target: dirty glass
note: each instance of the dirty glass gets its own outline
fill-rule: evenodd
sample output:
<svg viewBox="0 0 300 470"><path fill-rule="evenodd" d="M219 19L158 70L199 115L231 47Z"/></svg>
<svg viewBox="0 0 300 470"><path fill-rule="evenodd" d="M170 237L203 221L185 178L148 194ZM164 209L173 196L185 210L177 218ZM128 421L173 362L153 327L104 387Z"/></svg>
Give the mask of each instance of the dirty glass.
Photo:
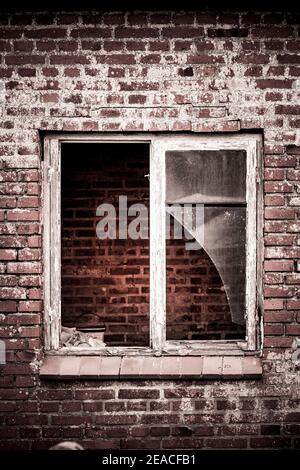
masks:
<svg viewBox="0 0 300 470"><path fill-rule="evenodd" d="M167 202L196 203L210 204L214 203L219 204L237 204L246 202L246 155L245 151L229 150L216 150L196 151L193 150L189 151L172 151L166 152L166 198Z"/></svg>
<svg viewBox="0 0 300 470"><path fill-rule="evenodd" d="M246 152L237 150L199 151L166 151L166 199L167 221L171 222L172 229L167 229L167 339L216 339L245 338L246 222ZM182 225L184 240L179 241L178 225ZM194 217L197 207L202 207L201 217ZM174 207L179 207L183 210L178 212Z"/></svg>

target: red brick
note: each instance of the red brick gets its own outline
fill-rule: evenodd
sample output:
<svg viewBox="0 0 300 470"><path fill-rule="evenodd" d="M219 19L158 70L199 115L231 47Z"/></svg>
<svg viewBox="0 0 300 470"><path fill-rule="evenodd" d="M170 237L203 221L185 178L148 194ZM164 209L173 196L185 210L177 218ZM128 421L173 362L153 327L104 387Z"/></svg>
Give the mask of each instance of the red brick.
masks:
<svg viewBox="0 0 300 470"><path fill-rule="evenodd" d="M278 299L272 300L274 299L268 299L264 301L264 306L266 310L282 310L283 308L283 301Z"/></svg>
<svg viewBox="0 0 300 470"><path fill-rule="evenodd" d="M40 301L36 301L30 300L32 301L21 301L19 304L19 311L26 312L37 312L41 311L41 305L42 305Z"/></svg>
<svg viewBox="0 0 300 470"><path fill-rule="evenodd" d="M268 219L285 219L283 220L290 219L294 219L295 215L295 211L293 209L281 208L266 208L265 211L265 218Z"/></svg>
<svg viewBox="0 0 300 470"><path fill-rule="evenodd" d="M265 182L264 187L265 187L265 191L269 193L278 193L285 192L289 193L293 191L293 187L291 183L281 182ZM272 176L276 176L273 172L271 175Z"/></svg>
<svg viewBox="0 0 300 470"><path fill-rule="evenodd" d="M300 146L298 145L288 145L287 144L286 149L287 154L292 155L300 155ZM294 156L294 160L296 160L295 158Z"/></svg>
<svg viewBox="0 0 300 470"><path fill-rule="evenodd" d="M132 28L120 26L116 28L115 33L115 37L118 38L126 38L130 39L137 38L158 38L159 36L159 32L158 28L150 28L142 27L136 28L132 27Z"/></svg>
<svg viewBox="0 0 300 470"><path fill-rule="evenodd" d="M284 336L267 336L264 341L264 346L267 348L290 348L292 344L292 338Z"/></svg>
<svg viewBox="0 0 300 470"><path fill-rule="evenodd" d="M271 261L266 260L264 263L264 267L265 271L269 271L273 272L276 271L289 272L293 271L293 266L294 268L293 261L288 260L276 261L271 260Z"/></svg>
<svg viewBox="0 0 300 470"><path fill-rule="evenodd" d="M39 55L7 55L5 58L5 63L8 65L22 65L26 64L39 65L45 64L45 56Z"/></svg>
<svg viewBox="0 0 300 470"><path fill-rule="evenodd" d="M292 335L299 336L300 334L300 324L294 324L288 325L288 323L285 327L285 331L286 335Z"/></svg>
<svg viewBox="0 0 300 470"><path fill-rule="evenodd" d="M7 220L10 221L38 221L40 217L40 212L37 210L16 210L12 211L7 211Z"/></svg>
<svg viewBox="0 0 300 470"><path fill-rule="evenodd" d="M235 56L234 60L238 63L245 64L253 64L257 65L262 64L268 64L270 59L268 55L266 54L252 53L246 53L248 54L239 55Z"/></svg>
<svg viewBox="0 0 300 470"><path fill-rule="evenodd" d="M289 180L296 181L300 181L300 170L287 170L287 179Z"/></svg>
<svg viewBox="0 0 300 470"><path fill-rule="evenodd" d="M227 38L244 37L248 37L249 31L247 28L208 28L207 33L209 38Z"/></svg>
<svg viewBox="0 0 300 470"><path fill-rule="evenodd" d="M18 68L18 74L22 77L35 77L36 75L36 69L26 68L22 67L24 68Z"/></svg>
<svg viewBox="0 0 300 470"><path fill-rule="evenodd" d="M159 398L159 392L160 391L152 389L154 390L148 389L150 390L144 389L121 389L119 392L118 397L121 399L139 399L143 398L143 399L147 398L148 399Z"/></svg>
<svg viewBox="0 0 300 470"><path fill-rule="evenodd" d="M0 249L0 260L3 261L8 261L15 260L17 256L17 252L16 250L8 249Z"/></svg>
<svg viewBox="0 0 300 470"><path fill-rule="evenodd" d="M252 437L254 438L250 438L250 447L255 448L269 448L277 449L290 447L290 438L286 437Z"/></svg>
<svg viewBox="0 0 300 470"><path fill-rule="evenodd" d="M264 173L266 181L267 180L279 180L279 181L284 179L285 173L283 169L273 169L267 168Z"/></svg>
<svg viewBox="0 0 300 470"><path fill-rule="evenodd" d="M283 325L274 324L268 325L269 324L265 324L264 328L264 332L266 336L279 335L283 335L284 333L284 329Z"/></svg>
<svg viewBox="0 0 300 470"><path fill-rule="evenodd" d="M118 64L126 65L135 64L136 62L134 55L128 54L113 54L109 55L104 55L98 56L96 57L97 63L102 63L112 65L120 65Z"/></svg>
<svg viewBox="0 0 300 470"><path fill-rule="evenodd" d="M50 64L53 65L75 65L79 64L84 65L89 64L89 60L86 56L76 54L78 55L56 55L50 56Z"/></svg>
<svg viewBox="0 0 300 470"><path fill-rule="evenodd" d="M220 449L237 449L246 448L247 446L247 440L242 438L227 438L229 439L221 438L211 438L206 440L206 446L207 448Z"/></svg>
<svg viewBox="0 0 300 470"><path fill-rule="evenodd" d="M9 314L7 317L7 324L12 325L16 325L14 324L21 325L35 325L41 323L40 316L35 314L21 314L17 313L19 314Z"/></svg>
<svg viewBox="0 0 300 470"><path fill-rule="evenodd" d="M18 282L18 277L16 276L4 275L0 275L0 285L3 286L16 286Z"/></svg>
<svg viewBox="0 0 300 470"><path fill-rule="evenodd" d="M59 70L57 68L53 67L43 67L42 70L41 69L43 75L47 77L54 77L58 75L59 74Z"/></svg>
<svg viewBox="0 0 300 470"><path fill-rule="evenodd" d="M85 390L76 390L75 393L75 399L80 400L110 400L115 398L115 394L114 390L108 390L102 389L104 390L97 390L87 389Z"/></svg>
<svg viewBox="0 0 300 470"><path fill-rule="evenodd" d="M17 303L14 301L5 301L0 300L0 312L16 312L17 310Z"/></svg>
<svg viewBox="0 0 300 470"><path fill-rule="evenodd" d="M14 197L1 197L0 206L0 207L7 208L15 208L16 206L16 198Z"/></svg>
<svg viewBox="0 0 300 470"><path fill-rule="evenodd" d="M183 38L185 39L186 37L190 38L194 38L203 37L204 35L204 29L201 27L192 28L194 27L187 27L177 26L175 27L170 27L162 28L162 38Z"/></svg>
<svg viewBox="0 0 300 470"><path fill-rule="evenodd" d="M283 51L284 47L284 42L279 40L271 39L272 40L264 41L264 45L267 51L268 50L273 50L279 52L279 51Z"/></svg>
<svg viewBox="0 0 300 470"><path fill-rule="evenodd" d="M0 290L0 298L3 299L22 299L26 298L26 289L19 287L1 287Z"/></svg>
<svg viewBox="0 0 300 470"><path fill-rule="evenodd" d="M34 42L32 41L14 41L14 42L13 46L15 51L22 52L32 52L34 47Z"/></svg>
<svg viewBox="0 0 300 470"><path fill-rule="evenodd" d="M281 235L275 234L277 235L269 235L265 236L265 246L290 246L294 244L295 239L293 235Z"/></svg>
<svg viewBox="0 0 300 470"><path fill-rule="evenodd" d="M18 257L19 261L35 261L40 259L41 255L40 251L36 249L32 249L26 248L18 251Z"/></svg>
<svg viewBox="0 0 300 470"><path fill-rule="evenodd" d="M294 105L279 105L275 107L275 114L283 114L292 115L296 115L300 114L300 106Z"/></svg>
<svg viewBox="0 0 300 470"><path fill-rule="evenodd" d="M34 262L26 262L16 263L10 262L7 267L8 273L14 273L19 274L23 273L30 274L36 274L41 272L41 267L40 263Z"/></svg>
<svg viewBox="0 0 300 470"><path fill-rule="evenodd" d="M195 20L195 15L192 13L180 13L174 12L173 21L175 25L193 25Z"/></svg>
<svg viewBox="0 0 300 470"><path fill-rule="evenodd" d="M64 414L59 416L53 415L51 417L51 423L55 426L79 426L84 424L91 423L92 419L91 416L86 416L70 415Z"/></svg>
<svg viewBox="0 0 300 470"><path fill-rule="evenodd" d="M112 425L129 425L136 424L137 420L137 416L135 415L131 415L127 414L125 415L110 415L96 416L96 424L99 424L103 426Z"/></svg>
<svg viewBox="0 0 300 470"><path fill-rule="evenodd" d="M66 37L67 33L67 29L63 28L51 28L45 27L47 28L40 28L25 30L24 34L26 38L34 39L47 38L55 39L60 38Z"/></svg>
<svg viewBox="0 0 300 470"><path fill-rule="evenodd" d="M284 96L283 95L282 93L276 92L267 92L265 96L266 101L283 101Z"/></svg>
<svg viewBox="0 0 300 470"><path fill-rule="evenodd" d="M289 26L271 26L265 25L267 26L261 26L253 27L252 29L252 33L253 37L266 37L283 38L287 37L291 35L292 35L292 28Z"/></svg>
<svg viewBox="0 0 300 470"><path fill-rule="evenodd" d="M21 29L11 28L6 28L2 27L0 33L0 38L3 39L10 39L21 38L22 34L22 30Z"/></svg>
<svg viewBox="0 0 300 470"><path fill-rule="evenodd" d="M41 96L41 101L44 103L58 103L59 101L59 94L57 93L48 93Z"/></svg>
<svg viewBox="0 0 300 470"><path fill-rule="evenodd" d="M286 157L278 156L266 156L265 161L265 166L270 167L295 167L296 165L296 158L292 156L284 156ZM287 146L290 147L292 146Z"/></svg>
<svg viewBox="0 0 300 470"><path fill-rule="evenodd" d="M285 205L285 198L282 196L265 196L265 205L268 206L281 206Z"/></svg>
<svg viewBox="0 0 300 470"><path fill-rule="evenodd" d="M290 310L295 310L300 309L300 300L289 300L287 303L287 309Z"/></svg>
<svg viewBox="0 0 300 470"><path fill-rule="evenodd" d="M71 37L76 38L106 38L111 37L112 31L110 28L92 27L83 27L85 28L72 29L71 34L70 32Z"/></svg>
<svg viewBox="0 0 300 470"><path fill-rule="evenodd" d="M299 64L299 58L298 54L287 54L288 53L281 55L282 54L277 55L277 59L279 64Z"/></svg>
<svg viewBox="0 0 300 470"><path fill-rule="evenodd" d="M220 64L224 63L224 59L223 56L219 55L197 54L199 55L188 55L187 58L186 62L189 64Z"/></svg>

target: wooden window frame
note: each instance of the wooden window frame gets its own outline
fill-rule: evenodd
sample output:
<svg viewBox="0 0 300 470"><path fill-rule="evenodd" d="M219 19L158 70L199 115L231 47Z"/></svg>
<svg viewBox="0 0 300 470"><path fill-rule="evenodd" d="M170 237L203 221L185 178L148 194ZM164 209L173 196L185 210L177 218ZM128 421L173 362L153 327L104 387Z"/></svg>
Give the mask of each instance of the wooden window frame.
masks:
<svg viewBox="0 0 300 470"><path fill-rule="evenodd" d="M47 134L44 139L43 186L43 250L44 272L44 317L45 349L48 354L63 355L115 355L120 356L173 355L243 355L256 352L261 349L261 324L263 298L262 289L262 228L263 224L262 215L262 136L257 134L155 134L146 133L134 134ZM150 151L150 220L151 224L150 237L150 347L107 347L99 349L76 347L60 347L61 315L61 149L61 143L148 143ZM246 216L246 340L198 340L166 341L166 253L165 230L165 152L173 150L221 150L245 150L247 155Z"/></svg>

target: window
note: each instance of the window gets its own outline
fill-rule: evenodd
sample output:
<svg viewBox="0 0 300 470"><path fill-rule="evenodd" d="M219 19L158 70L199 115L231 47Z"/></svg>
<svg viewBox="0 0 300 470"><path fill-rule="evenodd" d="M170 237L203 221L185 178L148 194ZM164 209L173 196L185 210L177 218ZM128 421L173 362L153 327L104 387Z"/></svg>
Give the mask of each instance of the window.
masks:
<svg viewBox="0 0 300 470"><path fill-rule="evenodd" d="M261 139L253 134L220 136L192 135L78 135L49 135L45 137L44 158L43 216L44 239L45 349L62 354L71 352L105 355L188 355L243 354L244 350L255 351L259 346L259 320L261 300L261 174Z"/></svg>

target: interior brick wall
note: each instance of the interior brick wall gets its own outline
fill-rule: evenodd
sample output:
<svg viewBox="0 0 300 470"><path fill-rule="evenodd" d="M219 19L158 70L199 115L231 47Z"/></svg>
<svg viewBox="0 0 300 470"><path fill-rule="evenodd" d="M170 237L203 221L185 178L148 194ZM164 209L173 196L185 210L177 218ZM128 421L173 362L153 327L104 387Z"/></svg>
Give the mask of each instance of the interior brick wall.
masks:
<svg viewBox="0 0 300 470"><path fill-rule="evenodd" d="M2 15L0 34L0 94L1 116L0 129L1 193L0 230L1 335L7 348L7 364L0 368L1 448L44 449L64 438L74 439L91 448L300 448L299 371L292 348L295 338L300 337L299 260L299 122L299 15L287 12L247 12L245 5L240 12L103 12L37 13ZM43 283L41 201L42 136L44 131L111 132L245 132L255 130L264 136L264 321L263 374L262 380L158 381L67 381L55 382L41 381L38 373L43 354Z"/></svg>
<svg viewBox="0 0 300 470"><path fill-rule="evenodd" d="M149 181L144 175L149 174L149 145L118 144L98 145L83 144L79 145L67 145L62 155L62 324L70 327L84 325L105 327L104 341L109 345L128 346L149 346L149 239L140 239L136 240L119 238L119 196L127 196L127 207L139 203L149 207ZM116 209L116 239L109 238L101 241L97 236L96 231L97 223L104 219L96 214L97 207L102 204L110 204ZM134 217L128 217L128 225L132 221Z"/></svg>

